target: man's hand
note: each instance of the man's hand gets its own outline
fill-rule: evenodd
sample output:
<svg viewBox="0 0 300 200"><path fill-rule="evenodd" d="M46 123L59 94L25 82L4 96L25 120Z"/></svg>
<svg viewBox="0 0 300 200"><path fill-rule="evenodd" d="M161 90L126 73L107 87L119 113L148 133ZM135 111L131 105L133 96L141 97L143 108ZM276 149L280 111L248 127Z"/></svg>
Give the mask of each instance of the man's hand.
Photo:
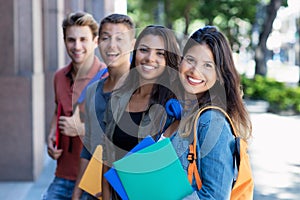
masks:
<svg viewBox="0 0 300 200"><path fill-rule="evenodd" d="M96 198L102 197L102 192L100 192L96 194L93 196L98 197Z"/></svg>
<svg viewBox="0 0 300 200"><path fill-rule="evenodd" d="M48 139L48 154L52 159L57 160L61 155L63 151L62 149L57 149L56 145L55 147L56 139L55 135L54 133L56 132L52 132L52 134L49 134Z"/></svg>
<svg viewBox="0 0 300 200"><path fill-rule="evenodd" d="M73 115L69 117L64 116L60 116L58 124L59 124L60 133L64 134L64 135L73 137L78 136L83 136L84 134L84 123L81 122L79 114L79 110L78 107L77 107Z"/></svg>

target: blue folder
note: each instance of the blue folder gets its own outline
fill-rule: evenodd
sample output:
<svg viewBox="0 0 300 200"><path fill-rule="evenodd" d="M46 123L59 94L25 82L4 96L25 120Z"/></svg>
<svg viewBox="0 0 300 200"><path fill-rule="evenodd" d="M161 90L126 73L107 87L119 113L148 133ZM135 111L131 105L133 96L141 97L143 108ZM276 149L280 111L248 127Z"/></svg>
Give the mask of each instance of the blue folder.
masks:
<svg viewBox="0 0 300 200"><path fill-rule="evenodd" d="M114 189L119 195L123 200L129 200L129 199L123 186L116 171L114 167L111 167L104 175L104 176ZM145 138L136 146L129 152L125 155L127 156L142 149L155 143L151 136L148 136Z"/></svg>

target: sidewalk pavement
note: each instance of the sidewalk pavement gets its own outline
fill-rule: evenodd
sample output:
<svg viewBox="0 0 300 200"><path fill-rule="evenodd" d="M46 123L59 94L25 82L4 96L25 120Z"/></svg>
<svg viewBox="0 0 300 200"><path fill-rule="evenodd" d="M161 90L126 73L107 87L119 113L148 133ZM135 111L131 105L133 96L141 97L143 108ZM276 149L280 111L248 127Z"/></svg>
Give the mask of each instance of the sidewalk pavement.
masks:
<svg viewBox="0 0 300 200"><path fill-rule="evenodd" d="M54 177L54 173L56 165L56 162L50 158L47 154L46 149L45 150L45 156L44 167L40 175L36 181L32 182L0 182L0 200L40 200L42 199L42 195L47 188Z"/></svg>
<svg viewBox="0 0 300 200"><path fill-rule="evenodd" d="M249 152L250 155L255 183L255 191L254 200L275 200L279 199L292 200L300 200L300 158L299 154L300 150L300 116L282 116L265 113L252 113L251 117L253 125L253 138L250 143Z"/></svg>
<svg viewBox="0 0 300 200"><path fill-rule="evenodd" d="M249 144L249 152L252 165L253 173L255 184L254 200L300 200L300 158L299 154L300 150L300 116L281 116L268 113L261 113L256 110L250 111L253 128L253 138ZM54 177L55 165L57 164L46 155L45 166L39 178L34 182L0 182L0 200L40 200L43 192L44 192Z"/></svg>

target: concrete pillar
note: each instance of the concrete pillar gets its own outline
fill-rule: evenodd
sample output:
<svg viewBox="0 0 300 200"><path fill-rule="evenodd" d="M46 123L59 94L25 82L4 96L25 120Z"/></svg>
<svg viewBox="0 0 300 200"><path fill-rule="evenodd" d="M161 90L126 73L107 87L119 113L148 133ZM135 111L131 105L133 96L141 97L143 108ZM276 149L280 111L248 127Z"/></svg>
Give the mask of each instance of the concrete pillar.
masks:
<svg viewBox="0 0 300 200"><path fill-rule="evenodd" d="M44 144L44 80L42 34L42 8L40 0L34 0L12 1L0 0L0 10L1 14L0 23L2 30L0 33L1 42L0 57L0 103L1 107L0 118L0 139L1 143L0 160L0 181L5 181L22 180L26 181L33 180L38 176L41 171L43 166Z"/></svg>
<svg viewBox="0 0 300 200"><path fill-rule="evenodd" d="M44 58L45 80L45 110L46 108L45 117L45 121L46 137L48 133L50 128L50 122L54 113L55 106L54 99L53 79L55 71L66 64L66 53L63 38L63 34L61 25L63 20L65 16L64 9L64 1L58 0L43 0L43 34Z"/></svg>
<svg viewBox="0 0 300 200"><path fill-rule="evenodd" d="M92 13L98 22L105 16L116 11L114 1L108 0L70 0L66 1L58 0L14 0L12 1L0 0L0 14L1 12L0 25L1 29L0 34L0 112L0 139L1 143L0 150L0 181L28 181L35 180L38 176L42 169L43 165L45 143L47 134L50 126L50 121L54 111L53 75L57 69L66 65L69 61L64 45L61 24L63 19L67 13L81 10ZM95 51L99 57L98 50Z"/></svg>

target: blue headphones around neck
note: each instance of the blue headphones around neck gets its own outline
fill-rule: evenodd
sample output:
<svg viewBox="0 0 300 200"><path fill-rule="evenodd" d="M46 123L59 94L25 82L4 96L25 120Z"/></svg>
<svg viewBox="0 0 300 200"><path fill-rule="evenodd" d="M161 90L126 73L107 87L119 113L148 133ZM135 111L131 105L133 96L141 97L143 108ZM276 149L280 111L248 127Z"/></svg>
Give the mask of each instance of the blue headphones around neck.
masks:
<svg viewBox="0 0 300 200"><path fill-rule="evenodd" d="M183 108L182 107L180 103L177 99L171 98L173 99L169 99L166 103L165 108L168 115L175 118L175 119L180 120L181 118Z"/></svg>

